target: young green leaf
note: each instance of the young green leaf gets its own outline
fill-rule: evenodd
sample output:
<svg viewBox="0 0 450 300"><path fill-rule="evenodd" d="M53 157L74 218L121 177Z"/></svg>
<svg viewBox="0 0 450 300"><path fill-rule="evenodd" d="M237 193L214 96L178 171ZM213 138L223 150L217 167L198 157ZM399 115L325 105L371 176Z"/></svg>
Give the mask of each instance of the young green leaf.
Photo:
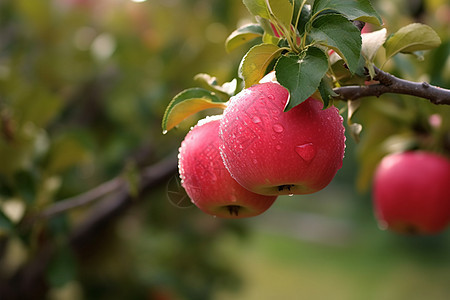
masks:
<svg viewBox="0 0 450 300"><path fill-rule="evenodd" d="M218 97L214 93L204 89L198 88L192 88L183 91L174 97L166 109L162 122L162 127L163 133L165 133L173 128L189 116L203 110L210 108L225 108L226 104Z"/></svg>
<svg viewBox="0 0 450 300"><path fill-rule="evenodd" d="M244 5L245 5L250 13L254 16L259 16L264 18L269 19L269 15L268 10L266 3L266 0L243 0Z"/></svg>
<svg viewBox="0 0 450 300"><path fill-rule="evenodd" d="M374 59L377 52L381 46L385 43L386 39L386 32L387 32L385 28L382 29L377 31L376 31L368 33L365 33L361 35L362 39L362 44L361 53L365 59L369 62L373 62Z"/></svg>
<svg viewBox="0 0 450 300"><path fill-rule="evenodd" d="M312 25L311 31L309 33L310 37L317 43L331 48L339 54L346 62L350 71L354 73L357 69L360 56L361 46L361 37L359 29L344 17L338 14L326 14L315 19Z"/></svg>
<svg viewBox="0 0 450 300"><path fill-rule="evenodd" d="M331 80L326 76L324 76L321 81L318 88L320 95L324 104L323 108L325 109L331 106L332 101L331 101L333 97L337 96L337 94L333 91L331 83Z"/></svg>
<svg viewBox="0 0 450 300"><path fill-rule="evenodd" d="M261 37L264 33L263 28L258 24L247 24L233 31L227 39L225 43L226 48L227 52L230 52L242 45L256 38Z"/></svg>
<svg viewBox="0 0 450 300"><path fill-rule="evenodd" d="M315 0L313 6L312 11L313 17L317 17L320 13L328 10L340 13L350 20L357 20L378 25L382 25L382 19L374 9L371 4L369 0Z"/></svg>
<svg viewBox="0 0 450 300"><path fill-rule="evenodd" d="M393 35L388 39L384 45L386 52L386 60L389 60L391 57L400 52L403 53L411 53L416 51L427 50L432 49L439 46L441 42L440 38L434 30L430 27L424 24L416 23L412 23L400 29Z"/></svg>
<svg viewBox="0 0 450 300"><path fill-rule="evenodd" d="M311 14L311 6L307 4L305 4L302 8L300 15L297 14L299 14L299 10L301 6L302 2L301 0L295 0L294 5L294 12L292 21L292 25L296 26L298 31L300 35L304 34L307 22L310 20Z"/></svg>
<svg viewBox="0 0 450 300"><path fill-rule="evenodd" d="M257 83L267 72L269 67L273 61L279 57L284 49L272 44L262 44L254 46L250 49L244 57L242 61L239 69L240 75L244 80L245 86L247 88Z"/></svg>
<svg viewBox="0 0 450 300"><path fill-rule="evenodd" d="M309 47L307 51L299 55L282 56L278 61L275 68L276 73L276 77L279 83L289 90L290 94L290 99L285 108L285 112L306 100L309 97L316 91L320 84L320 83L328 68L328 63L326 55L319 49L315 47Z"/></svg>
<svg viewBox="0 0 450 300"><path fill-rule="evenodd" d="M269 4L270 5L269 10L273 15L275 17L276 21L280 23L285 29L290 30L291 18L292 20L293 6L289 0L267 0Z"/></svg>
<svg viewBox="0 0 450 300"><path fill-rule="evenodd" d="M358 123L353 122L352 118L353 116L359 108L361 104L361 99L356 99L358 100L347 101L348 108L347 123L349 130L350 135L355 141L355 142L359 143L360 139L360 134L362 130L362 125Z"/></svg>
<svg viewBox="0 0 450 300"><path fill-rule="evenodd" d="M227 99L235 94L237 90L237 80L235 79L229 82L227 82L221 85L218 84L217 79L217 78L205 73L201 73L194 76L194 80L198 81L204 88L218 94L218 96L221 96Z"/></svg>

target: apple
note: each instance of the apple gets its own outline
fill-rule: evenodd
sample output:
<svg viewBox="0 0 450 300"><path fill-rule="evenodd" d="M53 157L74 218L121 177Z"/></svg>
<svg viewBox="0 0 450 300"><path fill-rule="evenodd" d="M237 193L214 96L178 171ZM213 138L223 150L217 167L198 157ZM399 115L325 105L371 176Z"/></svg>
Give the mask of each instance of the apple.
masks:
<svg viewBox="0 0 450 300"><path fill-rule="evenodd" d="M277 196L266 196L253 193L247 190L237 183L229 174L222 161L219 151L219 146L221 143L218 132L221 116L213 116L202 120L187 134L179 150L179 171L181 179L181 183L194 204L200 209L206 213L219 217L226 218L240 218L256 216L264 212L272 205Z"/></svg>
<svg viewBox="0 0 450 300"><path fill-rule="evenodd" d="M345 138L343 120L337 109L333 107L323 110L323 102L310 98L285 113L284 109L289 99L289 92L277 82L264 82L243 90L235 96L231 98L220 123L219 134L223 142L219 149L226 167L234 179L247 189L258 194L269 195L285 195L313 193L322 189L329 184L342 164L345 147Z"/></svg>
<svg viewBox="0 0 450 300"><path fill-rule="evenodd" d="M444 230L450 220L450 160L438 154L422 151L412 151L388 155L383 158L377 168L374 175L373 196L375 215L382 229L389 229L400 233L421 234L434 234Z"/></svg>

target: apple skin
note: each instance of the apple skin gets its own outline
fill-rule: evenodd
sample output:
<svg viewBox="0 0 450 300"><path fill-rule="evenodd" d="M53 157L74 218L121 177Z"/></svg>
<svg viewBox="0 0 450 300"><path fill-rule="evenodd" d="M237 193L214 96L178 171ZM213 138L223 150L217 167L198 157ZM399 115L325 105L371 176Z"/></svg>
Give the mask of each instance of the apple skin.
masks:
<svg viewBox="0 0 450 300"><path fill-rule="evenodd" d="M250 191L265 195L278 195L309 194L319 191L329 184L342 164L345 148L345 130L342 124L343 120L335 106L322 111L323 105L321 101L310 98L287 112L283 111L289 97L289 91L276 82L264 82L244 90L230 99L220 124L219 134L223 142L220 148L220 152L226 166L233 178Z"/></svg>
<svg viewBox="0 0 450 300"><path fill-rule="evenodd" d="M186 136L179 150L179 169L182 185L194 204L205 213L219 217L226 218L240 218L256 216L267 210L273 203L277 197L275 196L266 196L253 193L240 186L230 175L223 163L219 151L219 147L221 143L218 132L221 116L214 116L201 120Z"/></svg>
<svg viewBox="0 0 450 300"><path fill-rule="evenodd" d="M382 229L389 229L398 233L413 234L435 234L445 229L450 220L450 160L437 154L423 151L409 151L411 152L398 153L385 156L377 167L374 177L373 196L375 215Z"/></svg>

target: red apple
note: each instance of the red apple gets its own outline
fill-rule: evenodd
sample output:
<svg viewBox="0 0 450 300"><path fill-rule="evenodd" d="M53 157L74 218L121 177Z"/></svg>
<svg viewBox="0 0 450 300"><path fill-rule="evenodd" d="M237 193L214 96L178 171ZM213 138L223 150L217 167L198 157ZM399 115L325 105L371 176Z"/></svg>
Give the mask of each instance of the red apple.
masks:
<svg viewBox="0 0 450 300"><path fill-rule="evenodd" d="M200 121L186 136L180 147L179 154L179 169L182 185L194 204L203 211L214 216L226 218L239 218L255 216L264 212L272 205L277 196L265 196L253 193L240 186L230 175L224 165L219 153L219 146L221 143L218 133L219 125L221 116L214 116Z"/></svg>
<svg viewBox="0 0 450 300"><path fill-rule="evenodd" d="M220 134L223 144L220 148L221 154L225 165L233 177L244 187L253 192L266 195L309 194L320 190L329 184L342 164L345 146L344 128L337 108L333 107L323 110L323 105L321 101L310 98L287 112L283 111L289 99L289 91L276 82L265 82L248 88L231 98L220 124Z"/></svg>
<svg viewBox="0 0 450 300"><path fill-rule="evenodd" d="M382 159L376 170L374 178L373 196L375 215L379 222L381 228L387 228L400 233L434 234L444 229L450 221L450 160L437 154L421 151L416 151L388 155Z"/></svg>

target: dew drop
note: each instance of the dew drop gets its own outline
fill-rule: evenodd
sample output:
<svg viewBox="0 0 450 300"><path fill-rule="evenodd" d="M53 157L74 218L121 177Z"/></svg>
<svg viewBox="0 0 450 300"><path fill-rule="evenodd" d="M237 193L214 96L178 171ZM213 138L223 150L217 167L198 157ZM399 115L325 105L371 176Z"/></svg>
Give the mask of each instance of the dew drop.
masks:
<svg viewBox="0 0 450 300"><path fill-rule="evenodd" d="M268 95L267 96L269 100L274 100L275 97L271 94L270 94Z"/></svg>
<svg viewBox="0 0 450 300"><path fill-rule="evenodd" d="M274 140L277 138L275 137L277 136L273 135L270 137Z"/></svg>
<svg viewBox="0 0 450 300"><path fill-rule="evenodd" d="M306 143L308 144L299 145L295 147L295 150L300 157L307 162L310 162L316 155L316 150L315 146L311 143Z"/></svg>
<svg viewBox="0 0 450 300"><path fill-rule="evenodd" d="M280 124L276 123L278 124L274 124L273 126L273 130L278 133L282 133L284 131L284 127Z"/></svg>
<svg viewBox="0 0 450 300"><path fill-rule="evenodd" d="M167 130L163 130L163 132L162 132L164 135L167 134L168 131Z"/></svg>
<svg viewBox="0 0 450 300"><path fill-rule="evenodd" d="M252 118L252 122L256 124L261 123L261 119L257 116L255 116Z"/></svg>
<svg viewBox="0 0 450 300"><path fill-rule="evenodd" d="M281 150L281 145L276 145L276 150Z"/></svg>

